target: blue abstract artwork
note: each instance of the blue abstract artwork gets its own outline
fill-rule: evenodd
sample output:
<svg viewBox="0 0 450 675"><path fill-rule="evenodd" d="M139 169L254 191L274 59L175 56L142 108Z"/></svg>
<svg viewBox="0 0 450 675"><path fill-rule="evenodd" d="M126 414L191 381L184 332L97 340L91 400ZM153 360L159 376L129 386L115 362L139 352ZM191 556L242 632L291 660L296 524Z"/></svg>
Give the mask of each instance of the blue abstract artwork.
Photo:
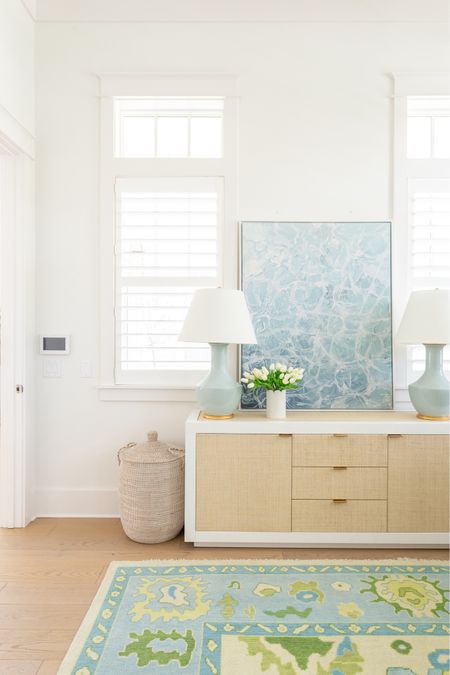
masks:
<svg viewBox="0 0 450 675"><path fill-rule="evenodd" d="M287 408L292 409L329 409L378 410L393 409L392 379L391 260L391 225L387 222L316 223L276 222L242 222L241 227L241 285L246 297L258 341L257 345L242 345L240 355L241 373L276 361L305 369L304 379L297 389L287 391ZM265 390L248 390L245 386L240 407L246 409L265 408Z"/></svg>

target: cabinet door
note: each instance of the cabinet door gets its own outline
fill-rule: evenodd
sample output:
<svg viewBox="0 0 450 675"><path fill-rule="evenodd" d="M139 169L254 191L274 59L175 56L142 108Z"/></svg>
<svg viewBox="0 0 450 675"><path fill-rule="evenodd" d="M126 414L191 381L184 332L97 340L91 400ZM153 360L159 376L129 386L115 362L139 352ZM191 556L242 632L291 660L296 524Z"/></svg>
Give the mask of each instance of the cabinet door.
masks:
<svg viewBox="0 0 450 675"><path fill-rule="evenodd" d="M274 532L291 530L291 438L274 435L198 434L196 444L196 529L206 531L260 531Z"/></svg>
<svg viewBox="0 0 450 675"><path fill-rule="evenodd" d="M448 532L449 525L449 437L445 435L407 435L389 439L388 476L388 532Z"/></svg>

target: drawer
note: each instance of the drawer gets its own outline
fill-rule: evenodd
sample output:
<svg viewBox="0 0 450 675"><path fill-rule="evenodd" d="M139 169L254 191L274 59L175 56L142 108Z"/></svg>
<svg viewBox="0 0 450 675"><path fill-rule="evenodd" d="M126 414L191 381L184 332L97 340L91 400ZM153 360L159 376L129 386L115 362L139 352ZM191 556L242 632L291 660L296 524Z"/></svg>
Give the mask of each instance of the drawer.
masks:
<svg viewBox="0 0 450 675"><path fill-rule="evenodd" d="M293 466L333 466L337 465L352 466L387 466L387 437L383 435L355 435L294 435L293 440Z"/></svg>
<svg viewBox="0 0 450 675"><path fill-rule="evenodd" d="M351 500L344 502L334 502L330 500L293 500L292 505L292 531L299 532L387 532L387 502L381 500L377 501L369 500Z"/></svg>
<svg viewBox="0 0 450 675"><path fill-rule="evenodd" d="M281 436L277 434L197 434L196 439L196 445L197 449L210 449L213 451L221 451L225 453L229 452L230 450L241 449L246 452L255 452L255 461L258 461L258 452L262 449L276 452L280 450L286 450L291 448L291 437Z"/></svg>
<svg viewBox="0 0 450 675"><path fill-rule="evenodd" d="M292 499L353 499L370 500L387 499L387 468L379 468L352 467L344 469L336 469L332 467L294 467L293 472Z"/></svg>

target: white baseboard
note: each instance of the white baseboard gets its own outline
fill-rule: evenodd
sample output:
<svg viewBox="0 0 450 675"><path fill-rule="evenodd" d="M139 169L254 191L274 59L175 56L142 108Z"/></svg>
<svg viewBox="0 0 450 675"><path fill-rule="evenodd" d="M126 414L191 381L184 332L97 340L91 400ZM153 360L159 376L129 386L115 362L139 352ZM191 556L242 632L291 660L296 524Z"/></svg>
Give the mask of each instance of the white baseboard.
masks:
<svg viewBox="0 0 450 675"><path fill-rule="evenodd" d="M117 490L71 489L36 489L34 499L36 513L36 517L118 517L119 513L119 502Z"/></svg>

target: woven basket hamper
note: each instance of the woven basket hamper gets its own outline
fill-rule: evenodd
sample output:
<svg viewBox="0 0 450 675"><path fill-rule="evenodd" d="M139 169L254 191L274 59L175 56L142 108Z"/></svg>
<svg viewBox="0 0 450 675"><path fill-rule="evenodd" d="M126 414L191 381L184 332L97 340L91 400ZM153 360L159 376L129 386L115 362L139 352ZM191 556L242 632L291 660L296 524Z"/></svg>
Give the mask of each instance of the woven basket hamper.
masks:
<svg viewBox="0 0 450 675"><path fill-rule="evenodd" d="M166 541L175 537L183 527L184 513L184 450L159 441L157 431L148 432L148 442L141 444L131 443L119 450L118 455L120 470L120 510L123 529L129 538L140 543L157 543Z"/></svg>

